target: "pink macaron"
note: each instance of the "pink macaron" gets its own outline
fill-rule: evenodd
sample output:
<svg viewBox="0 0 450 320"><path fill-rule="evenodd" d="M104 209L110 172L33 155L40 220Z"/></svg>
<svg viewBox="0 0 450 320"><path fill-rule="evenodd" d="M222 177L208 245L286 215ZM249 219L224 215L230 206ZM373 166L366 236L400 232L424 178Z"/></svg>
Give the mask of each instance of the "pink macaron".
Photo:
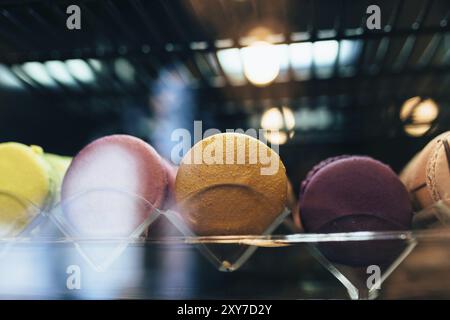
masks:
<svg viewBox="0 0 450 320"><path fill-rule="evenodd" d="M61 194L63 211L70 226L83 236L128 236L151 215L155 208L162 209L165 205L169 190L169 172L167 166L157 152L148 144L142 140L132 136L124 135L111 135L96 140L85 147L75 156L69 168L63 181Z"/></svg>

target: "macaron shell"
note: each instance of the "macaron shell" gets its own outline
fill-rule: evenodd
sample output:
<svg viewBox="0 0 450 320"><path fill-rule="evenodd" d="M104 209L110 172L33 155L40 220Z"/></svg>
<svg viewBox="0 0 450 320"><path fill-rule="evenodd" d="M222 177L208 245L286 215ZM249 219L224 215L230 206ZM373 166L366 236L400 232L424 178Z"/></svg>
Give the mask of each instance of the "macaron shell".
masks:
<svg viewBox="0 0 450 320"><path fill-rule="evenodd" d="M167 186L166 197L164 202L163 209L168 209L172 208L175 204L175 182L178 170L177 166L173 165L167 160L163 158L162 159L162 163L166 171L167 179Z"/></svg>
<svg viewBox="0 0 450 320"><path fill-rule="evenodd" d="M410 225L412 210L409 203L408 193L393 171L387 166L371 158L355 156L356 157L347 157L329 162L313 174L308 183L304 186L300 204L303 225L308 232L316 232L334 220L353 215L365 215L386 221L391 225L401 227ZM365 226L360 226L362 232Z"/></svg>
<svg viewBox="0 0 450 320"><path fill-rule="evenodd" d="M232 133L225 133L216 135L206 138L195 145L184 157L179 168L175 185L177 205L188 224L198 235L262 234L282 211L286 203L287 195L287 179L284 166L276 153L263 143L247 135ZM223 164L188 163L195 158L192 156L202 148L204 152L207 147L219 147L223 142L223 153L222 158ZM261 175L261 169L270 166L259 161L250 165L250 150L260 152L260 148L275 162L278 169L270 175ZM245 150L245 161L241 164L236 164L236 156L239 151ZM228 165L225 159L235 159L234 163ZM234 149L225 147L232 142ZM258 147L255 149L250 149L250 145Z"/></svg>
<svg viewBox="0 0 450 320"><path fill-rule="evenodd" d="M72 158L70 157L56 155L54 154L46 153L43 155L46 162L50 165L51 169L52 176L54 177L57 182L62 183L64 177L66 172L69 167L72 160Z"/></svg>
<svg viewBox="0 0 450 320"><path fill-rule="evenodd" d="M324 233L335 233L365 231L383 231L406 230L411 227L412 213L408 192L390 167L369 157L361 156L343 156L328 159L314 167L302 187L300 204L302 222L307 232ZM319 249L331 262L358 267L366 266L372 264L383 265L392 262L404 248L404 241L352 241L348 242L330 242L317 244Z"/></svg>
<svg viewBox="0 0 450 320"><path fill-rule="evenodd" d="M405 167L400 174L400 178L406 187L414 204L416 211L427 207L431 205L437 200L433 199L431 184L432 185L430 178L433 174L431 174L432 168L435 165L437 157L436 150L439 146L442 139L450 134L449 132L445 132L434 138L419 152L411 160Z"/></svg>
<svg viewBox="0 0 450 320"><path fill-rule="evenodd" d="M45 161L46 161L50 168L50 172L52 187L53 192L49 201L51 205L55 205L60 202L62 182L69 166L73 158L47 153L43 155Z"/></svg>
<svg viewBox="0 0 450 320"><path fill-rule="evenodd" d="M48 197L50 193L50 181L49 168L42 156L42 149L36 146L31 147L18 143L0 143L0 192L2 192L0 199L0 224L7 227L8 225L17 224L17 229L22 228L37 212L36 208L30 207L30 203L37 207L41 208L45 206Z"/></svg>
<svg viewBox="0 0 450 320"><path fill-rule="evenodd" d="M296 227L300 230L304 229L303 228L301 224L299 205L291 183L288 178L287 183L287 196L286 205L291 211L291 215L294 223Z"/></svg>
<svg viewBox="0 0 450 320"><path fill-rule="evenodd" d="M154 208L160 208L163 204L166 195L167 183L167 175L160 157L153 148L140 139L125 135L114 135L98 139L87 146L74 158L65 176L62 187L62 196L63 208L75 228L86 235L101 236L127 236L141 223L145 220Z"/></svg>
<svg viewBox="0 0 450 320"><path fill-rule="evenodd" d="M311 169L308 173L305 179L302 181L300 191L299 199L301 200L304 193L309 183L317 173L318 172L329 164L341 159L346 159L352 157L349 155L339 155L341 156L331 157L326 159L320 162Z"/></svg>
<svg viewBox="0 0 450 320"><path fill-rule="evenodd" d="M448 204L450 204L450 133L446 133L445 135L440 135L436 141L434 151L427 164L427 169L426 182L431 194L433 202L442 200Z"/></svg>

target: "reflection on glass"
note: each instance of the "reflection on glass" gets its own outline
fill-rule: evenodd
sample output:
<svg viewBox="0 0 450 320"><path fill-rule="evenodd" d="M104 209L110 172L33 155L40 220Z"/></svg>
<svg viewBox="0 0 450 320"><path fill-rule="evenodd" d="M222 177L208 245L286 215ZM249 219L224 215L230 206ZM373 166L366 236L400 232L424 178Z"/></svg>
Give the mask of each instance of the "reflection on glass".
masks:
<svg viewBox="0 0 450 320"><path fill-rule="evenodd" d="M177 135L178 129L182 128L190 130L194 120L196 95L185 83L180 76L176 76L174 68L162 69L159 74L158 79L153 85L151 92L150 103L150 107L154 115L152 122L148 124L151 128L150 139L157 150L164 158L170 159L176 164L181 159L182 155L173 150L179 150L174 147L178 145Z"/></svg>
<svg viewBox="0 0 450 320"><path fill-rule="evenodd" d="M1 257L0 270L0 298L5 299L29 299L58 298L57 285L54 281L54 276L52 273L52 252L48 247L39 245L33 246L19 246L14 249L9 251L6 255ZM64 285L63 279L61 282Z"/></svg>

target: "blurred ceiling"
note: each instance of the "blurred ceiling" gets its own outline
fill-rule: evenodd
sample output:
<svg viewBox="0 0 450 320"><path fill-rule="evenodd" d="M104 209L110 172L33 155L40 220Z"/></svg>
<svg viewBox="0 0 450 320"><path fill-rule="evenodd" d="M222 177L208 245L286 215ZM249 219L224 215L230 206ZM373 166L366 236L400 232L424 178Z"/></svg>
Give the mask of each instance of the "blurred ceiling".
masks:
<svg viewBox="0 0 450 320"><path fill-rule="evenodd" d="M0 0L0 95L4 102L0 125L4 126L5 139L17 137L30 141L29 134L43 135L44 129L37 133L33 121L53 124L58 131L73 130L72 134L60 133L68 147L49 141L55 149L72 150L82 144L80 127L68 122L82 122L83 133L102 124L105 132L117 130L117 116L132 105L148 110L150 118L155 112L152 97L156 88L170 88L174 83L187 89L195 99L194 118L210 120L210 124L220 128L256 127L265 109L286 106L292 109L296 120L295 135L285 148L301 143L365 142L378 139L385 146L390 139L409 139L404 130L405 120L398 117L404 100L416 96L434 99L441 109L428 134L449 128L450 118L447 110L450 100L450 4L448 0L387 0L383 1L305 0L179 0L167 1L119 0L77 1L82 13L82 30L69 31L65 28L67 16L66 9L72 1ZM260 58L262 66L277 60L279 69L274 80L264 87L250 83L244 63ZM247 51L249 44L258 39L254 31L265 30L264 40L273 45L270 57L252 55ZM382 30L368 30L365 26L367 17L366 8L374 3L381 8ZM10 121L17 116L26 119L29 130L13 128ZM171 77L161 78L162 69ZM31 104L41 111L30 112ZM26 111L17 110L21 105Z"/></svg>

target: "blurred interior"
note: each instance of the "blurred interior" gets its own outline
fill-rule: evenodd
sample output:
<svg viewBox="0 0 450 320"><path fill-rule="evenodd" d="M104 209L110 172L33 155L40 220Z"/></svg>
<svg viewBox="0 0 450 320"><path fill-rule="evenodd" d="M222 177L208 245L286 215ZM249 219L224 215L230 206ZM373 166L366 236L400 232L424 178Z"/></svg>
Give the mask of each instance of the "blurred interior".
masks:
<svg viewBox="0 0 450 320"><path fill-rule="evenodd" d="M366 154L385 162L398 172L431 138L450 128L450 24L450 4L448 0L394 0L360 1L338 0L176 0L172 1L116 0L80 1L82 29L70 31L66 29L66 9L72 1L7 0L0 3L0 141L14 141L42 146L47 152L73 156L86 144L96 138L113 133L131 134L149 142L163 155L169 159L172 146L169 135L176 128L192 129L194 119L203 121L203 129L269 128L283 131L268 139L281 144L280 153L296 192L307 171L320 160L339 154ZM381 8L381 30L368 30L366 8L375 3ZM333 295L331 276L323 272L321 292ZM173 294L166 290L160 297L190 297L190 291ZM390 297L401 297L407 290L397 293L398 285L385 292ZM217 282L231 281L212 270L210 276ZM233 276L237 285L247 278L245 272ZM403 272L398 281L404 284L409 275ZM313 290L314 286L305 281L306 290ZM247 292L241 292L240 297L252 296ZM276 297L291 297L287 292ZM195 274L206 272L197 267ZM293 281L287 276L282 281ZM446 296L439 291L437 297Z"/></svg>
<svg viewBox="0 0 450 320"><path fill-rule="evenodd" d="M449 127L448 98L450 51L449 25L449 5L447 0L375 1L381 8L382 30L368 30L365 26L369 1L290 1L250 0L104 1L81 1L82 29L68 32L65 28L67 1L21 1L2 1L0 47L1 139L41 145L49 152L72 155L94 138L112 133L126 133L138 136L152 143L163 153L173 128L192 127L192 120L202 120L204 130L210 127L225 129L260 127L263 113L273 108L270 116L275 127L285 124L288 133L280 152L295 186L314 163L329 156L344 153L367 154L386 162L397 170L433 136ZM406 101L414 97L435 102L419 108L414 100L414 111L401 111Z"/></svg>

